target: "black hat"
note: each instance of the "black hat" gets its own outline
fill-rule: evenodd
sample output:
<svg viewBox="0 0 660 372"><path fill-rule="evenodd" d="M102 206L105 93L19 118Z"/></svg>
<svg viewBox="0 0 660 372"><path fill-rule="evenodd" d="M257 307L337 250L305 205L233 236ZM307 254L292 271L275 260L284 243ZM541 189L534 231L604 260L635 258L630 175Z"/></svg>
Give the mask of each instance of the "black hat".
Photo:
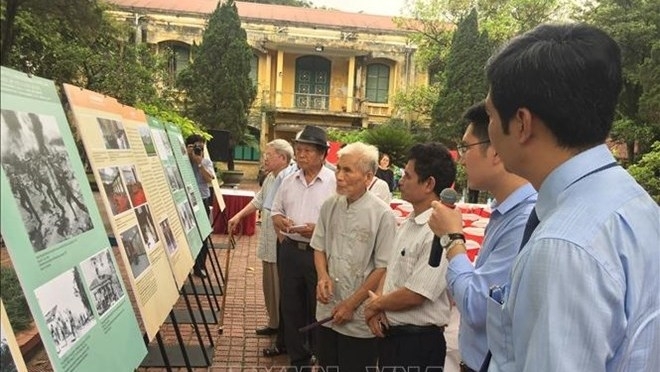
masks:
<svg viewBox="0 0 660 372"><path fill-rule="evenodd" d="M326 132L321 128L316 126L308 125L296 136L295 142L311 144L320 146L324 148L328 147Z"/></svg>

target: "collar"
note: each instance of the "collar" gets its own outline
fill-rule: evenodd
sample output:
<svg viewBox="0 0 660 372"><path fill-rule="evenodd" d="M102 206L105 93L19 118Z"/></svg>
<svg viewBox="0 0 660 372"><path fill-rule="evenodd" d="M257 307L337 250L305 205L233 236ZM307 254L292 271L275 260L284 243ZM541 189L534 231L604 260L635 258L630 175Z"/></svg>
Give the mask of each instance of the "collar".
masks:
<svg viewBox="0 0 660 372"><path fill-rule="evenodd" d="M581 177L614 161L615 160L606 144L602 144L584 151L574 156L559 166L550 173L543 182L539 190L539 195L536 210L539 220L543 221L551 209L555 207L561 193L573 183Z"/></svg>
<svg viewBox="0 0 660 372"><path fill-rule="evenodd" d="M497 211L499 214L503 215L518 205L523 201L531 197L536 195L536 191L530 183L526 183L518 188L500 203L496 201L492 208L493 211Z"/></svg>
<svg viewBox="0 0 660 372"><path fill-rule="evenodd" d="M413 214L415 213L414 211L408 216L408 220L418 225L423 225L427 224L429 219L430 219L433 208L428 208L428 209L418 215Z"/></svg>

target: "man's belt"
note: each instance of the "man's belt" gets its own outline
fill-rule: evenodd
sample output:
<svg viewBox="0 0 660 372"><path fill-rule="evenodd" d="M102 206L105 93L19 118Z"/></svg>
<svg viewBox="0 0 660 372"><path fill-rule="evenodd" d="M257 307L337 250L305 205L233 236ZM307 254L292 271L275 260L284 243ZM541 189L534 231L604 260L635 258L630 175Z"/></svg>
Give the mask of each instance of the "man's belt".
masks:
<svg viewBox="0 0 660 372"><path fill-rule="evenodd" d="M285 242L291 246L304 251L311 251L314 249L308 244L310 243L306 242L297 241L287 237L286 239L285 237Z"/></svg>
<svg viewBox="0 0 660 372"><path fill-rule="evenodd" d="M410 325L400 325L396 326L390 326L387 330L386 328L385 334L388 336L405 335L422 334L434 332L444 332L445 326L429 325L424 326Z"/></svg>

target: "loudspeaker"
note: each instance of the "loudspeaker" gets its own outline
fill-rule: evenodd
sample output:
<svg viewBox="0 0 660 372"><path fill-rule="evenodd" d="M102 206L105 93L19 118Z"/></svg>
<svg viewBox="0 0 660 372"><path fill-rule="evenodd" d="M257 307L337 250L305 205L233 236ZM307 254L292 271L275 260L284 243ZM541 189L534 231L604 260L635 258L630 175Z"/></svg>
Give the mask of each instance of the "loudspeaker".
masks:
<svg viewBox="0 0 660 372"><path fill-rule="evenodd" d="M207 142L207 150L208 150L210 159L214 162L227 162L229 159L229 146L230 132L225 130L208 130L206 131L214 137L211 140Z"/></svg>

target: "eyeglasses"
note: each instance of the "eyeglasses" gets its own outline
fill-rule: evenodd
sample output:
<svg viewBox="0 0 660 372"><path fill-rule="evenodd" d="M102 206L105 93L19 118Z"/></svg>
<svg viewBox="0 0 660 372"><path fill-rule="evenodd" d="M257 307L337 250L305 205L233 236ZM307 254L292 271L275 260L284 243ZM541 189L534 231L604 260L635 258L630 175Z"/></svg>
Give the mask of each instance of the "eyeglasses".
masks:
<svg viewBox="0 0 660 372"><path fill-rule="evenodd" d="M460 156L464 156L468 149L473 146L490 143L490 140L484 140L486 141L475 142L477 143L465 144L458 144L457 146L457 150Z"/></svg>

